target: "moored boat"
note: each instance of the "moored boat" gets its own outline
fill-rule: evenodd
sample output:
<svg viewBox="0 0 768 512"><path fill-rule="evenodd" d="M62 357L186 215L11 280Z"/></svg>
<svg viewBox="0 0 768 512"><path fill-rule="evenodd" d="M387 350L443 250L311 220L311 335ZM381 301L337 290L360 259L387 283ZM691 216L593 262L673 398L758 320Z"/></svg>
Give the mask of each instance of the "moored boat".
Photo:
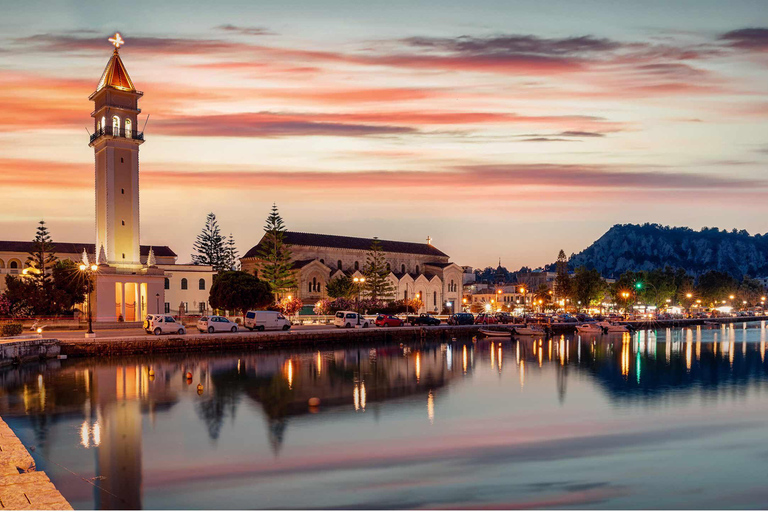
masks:
<svg viewBox="0 0 768 512"><path fill-rule="evenodd" d="M487 337L502 338L509 338L512 336L512 332L510 331L480 329L479 332Z"/></svg>
<svg viewBox="0 0 768 512"><path fill-rule="evenodd" d="M605 334L605 329L601 326L596 323L588 323L584 324L576 325L576 329L579 334Z"/></svg>
<svg viewBox="0 0 768 512"><path fill-rule="evenodd" d="M603 328L604 332L608 334L619 333L626 333L630 332L629 328L625 325L617 324L606 321L603 321L596 324Z"/></svg>
<svg viewBox="0 0 768 512"><path fill-rule="evenodd" d="M516 335L527 336L546 336L546 332L544 328L536 325L527 325L523 326L517 326L513 327L514 332Z"/></svg>

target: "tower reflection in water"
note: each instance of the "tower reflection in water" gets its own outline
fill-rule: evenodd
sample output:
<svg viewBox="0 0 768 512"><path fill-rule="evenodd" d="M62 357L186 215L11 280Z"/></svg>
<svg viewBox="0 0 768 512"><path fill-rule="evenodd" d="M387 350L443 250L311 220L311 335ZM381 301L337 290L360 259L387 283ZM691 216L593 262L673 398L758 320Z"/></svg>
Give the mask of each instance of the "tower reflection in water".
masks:
<svg viewBox="0 0 768 512"><path fill-rule="evenodd" d="M678 330L643 331L633 334L587 337L560 336L552 339L468 340L357 347L341 350L281 351L229 355L123 358L118 362L75 360L26 366L1 371L0 416L27 418L42 456L50 456L50 440L58 422L78 417L72 443L94 454L94 507L101 509L142 509L142 481L143 424L162 420L179 402L189 401L213 442L218 438L225 420L235 421L237 408L248 402L258 406L263 414L268 442L275 457L279 457L292 418L301 417L312 422L312 414L333 411L337 414L382 414L381 404L389 401L394 408L418 404L419 415L430 429L440 424L441 397L448 396L443 388L469 384L479 371L496 375L502 384L509 378L521 393L526 393L526 379L554 374L554 392L561 403L567 401L568 379L575 371L582 379L585 375L614 400L649 400L674 392L717 392L724 387L743 387L765 379L766 326L762 325L738 326L723 329L698 327ZM45 458L38 465L47 470ZM460 364L454 364L454 356L460 357Z"/></svg>

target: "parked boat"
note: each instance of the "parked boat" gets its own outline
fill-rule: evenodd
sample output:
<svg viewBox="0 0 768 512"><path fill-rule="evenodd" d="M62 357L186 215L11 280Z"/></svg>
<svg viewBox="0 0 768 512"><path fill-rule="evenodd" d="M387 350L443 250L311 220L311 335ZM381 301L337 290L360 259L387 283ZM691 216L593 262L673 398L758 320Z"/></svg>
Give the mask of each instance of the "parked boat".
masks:
<svg viewBox="0 0 768 512"><path fill-rule="evenodd" d="M501 338L509 338L513 335L511 331L489 330L481 329L478 331L486 337Z"/></svg>
<svg viewBox="0 0 768 512"><path fill-rule="evenodd" d="M604 332L608 334L619 333L627 333L631 331L626 325L611 323L607 321L604 321L596 323L603 328Z"/></svg>
<svg viewBox="0 0 768 512"><path fill-rule="evenodd" d="M521 336L546 336L546 332L545 329L537 325L527 325L525 326L517 326L513 327L514 333Z"/></svg>
<svg viewBox="0 0 768 512"><path fill-rule="evenodd" d="M588 323L586 324L581 324L576 326L576 329L579 334L594 334L596 335L605 334L605 328L601 326L596 323Z"/></svg>

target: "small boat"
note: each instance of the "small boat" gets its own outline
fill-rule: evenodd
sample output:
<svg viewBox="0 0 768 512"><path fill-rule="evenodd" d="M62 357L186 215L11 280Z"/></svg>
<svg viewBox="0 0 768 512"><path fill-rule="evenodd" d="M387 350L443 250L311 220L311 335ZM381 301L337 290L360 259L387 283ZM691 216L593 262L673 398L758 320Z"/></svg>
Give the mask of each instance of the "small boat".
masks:
<svg viewBox="0 0 768 512"><path fill-rule="evenodd" d="M514 333L518 335L525 336L546 336L546 331L542 327L536 326L530 325L532 326L517 326L513 327Z"/></svg>
<svg viewBox="0 0 768 512"><path fill-rule="evenodd" d="M606 332L604 327L601 326L596 323L589 323L585 324L576 325L576 329L579 334L603 334Z"/></svg>
<svg viewBox="0 0 768 512"><path fill-rule="evenodd" d="M603 328L605 333L609 334L618 333L627 333L631 330L625 325L611 323L607 321L603 321L596 324Z"/></svg>
<svg viewBox="0 0 768 512"><path fill-rule="evenodd" d="M509 338L513 335L511 331L493 330L489 330L481 329L478 331L486 337L501 338Z"/></svg>

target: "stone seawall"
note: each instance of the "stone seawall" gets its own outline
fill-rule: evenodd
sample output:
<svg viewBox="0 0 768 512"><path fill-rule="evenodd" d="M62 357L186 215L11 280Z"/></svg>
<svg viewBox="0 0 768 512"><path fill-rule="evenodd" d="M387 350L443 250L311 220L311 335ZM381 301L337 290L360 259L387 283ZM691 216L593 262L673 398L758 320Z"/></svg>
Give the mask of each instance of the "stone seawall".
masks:
<svg viewBox="0 0 768 512"><path fill-rule="evenodd" d="M452 337L475 335L481 326L451 326L385 328L379 329L331 329L315 332L308 330L281 332L254 333L246 332L191 335L145 336L116 338L112 339L98 338L91 340L61 340L61 354L74 357L89 356L161 353L195 351L215 351L269 348L316 346L329 344L402 342L423 339L437 339L450 341Z"/></svg>
<svg viewBox="0 0 768 512"><path fill-rule="evenodd" d="M51 338L22 338L12 338L0 339L0 367L36 360L56 358L60 353L60 344L59 340Z"/></svg>
<svg viewBox="0 0 768 512"><path fill-rule="evenodd" d="M44 472L36 471L34 460L18 438L4 421L0 418L0 508L12 510L72 510L71 506L56 488Z"/></svg>

